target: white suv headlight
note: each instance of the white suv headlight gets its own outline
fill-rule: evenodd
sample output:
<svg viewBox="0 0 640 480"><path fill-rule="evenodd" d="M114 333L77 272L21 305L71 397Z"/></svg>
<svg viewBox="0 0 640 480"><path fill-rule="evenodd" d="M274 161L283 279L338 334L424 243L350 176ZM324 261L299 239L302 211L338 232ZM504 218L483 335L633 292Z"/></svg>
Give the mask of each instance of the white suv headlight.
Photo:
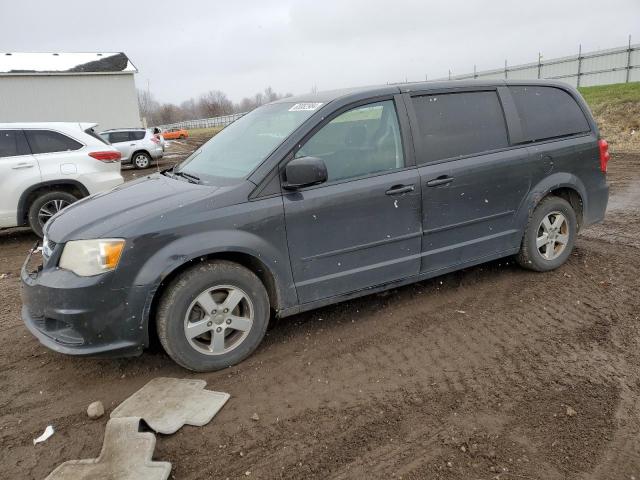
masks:
<svg viewBox="0 0 640 480"><path fill-rule="evenodd" d="M59 262L59 267L73 272L80 276L92 276L114 270L118 265L125 243L125 239L98 239L94 240L84 240L70 241L65 244L64 249Z"/></svg>

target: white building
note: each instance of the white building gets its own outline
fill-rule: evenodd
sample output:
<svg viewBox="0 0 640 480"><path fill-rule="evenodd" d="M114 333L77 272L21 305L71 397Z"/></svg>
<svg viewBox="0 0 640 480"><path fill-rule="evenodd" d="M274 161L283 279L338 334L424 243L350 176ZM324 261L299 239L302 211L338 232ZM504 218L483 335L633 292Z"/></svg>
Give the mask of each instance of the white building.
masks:
<svg viewBox="0 0 640 480"><path fill-rule="evenodd" d="M23 122L66 121L99 123L98 130L113 128L141 126L141 122L134 79L137 69L124 53L36 53L0 52L0 122Z"/></svg>

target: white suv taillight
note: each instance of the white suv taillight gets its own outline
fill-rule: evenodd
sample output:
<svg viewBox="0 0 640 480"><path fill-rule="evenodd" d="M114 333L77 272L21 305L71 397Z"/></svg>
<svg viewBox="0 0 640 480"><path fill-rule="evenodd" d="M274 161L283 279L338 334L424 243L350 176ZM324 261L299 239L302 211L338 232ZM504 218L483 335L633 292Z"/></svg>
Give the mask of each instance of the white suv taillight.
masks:
<svg viewBox="0 0 640 480"><path fill-rule="evenodd" d="M158 144L160 143L160 139L158 134L154 134L151 138L151 141L156 144Z"/></svg>
<svg viewBox="0 0 640 480"><path fill-rule="evenodd" d="M117 151L99 151L95 152L89 152L89 156L97 160L107 163L111 163L119 161L121 158L121 154Z"/></svg>

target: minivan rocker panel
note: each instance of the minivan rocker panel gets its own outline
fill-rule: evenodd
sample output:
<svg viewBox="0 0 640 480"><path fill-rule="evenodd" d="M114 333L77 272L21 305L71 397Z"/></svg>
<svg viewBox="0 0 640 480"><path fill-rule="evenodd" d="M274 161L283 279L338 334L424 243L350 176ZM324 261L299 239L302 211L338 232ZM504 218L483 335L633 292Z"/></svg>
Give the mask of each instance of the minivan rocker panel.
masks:
<svg viewBox="0 0 640 480"><path fill-rule="evenodd" d="M541 272L559 267L569 256L579 227L603 220L608 198L605 170L608 153L585 103L574 89L558 82L429 82L425 83L339 91L282 100L260 108L232 124L178 166L75 203L46 223L43 265L33 269L37 253L29 254L22 272L23 321L32 333L50 349L73 355L125 356L138 354L149 345L150 330L156 330L166 352L182 366L195 370L213 370L237 363L250 354L262 340L270 315L284 316L431 277L512 254L522 266ZM61 264L64 249L75 241L124 242L112 268L94 275L81 276ZM553 114L558 120L558 136L538 139L535 135L548 135L532 113L527 122L520 118L530 89L556 105L571 102ZM477 100L483 106L477 121L466 105ZM265 118L284 131L264 131ZM441 119L446 128L425 121L430 115ZM109 262L109 251L100 250L99 261Z"/></svg>

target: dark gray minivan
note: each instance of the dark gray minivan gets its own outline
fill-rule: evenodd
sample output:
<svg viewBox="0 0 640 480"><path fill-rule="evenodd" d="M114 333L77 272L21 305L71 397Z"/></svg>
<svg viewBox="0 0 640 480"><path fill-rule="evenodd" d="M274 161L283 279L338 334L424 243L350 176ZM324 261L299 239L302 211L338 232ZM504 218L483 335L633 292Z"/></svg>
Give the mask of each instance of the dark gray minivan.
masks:
<svg viewBox="0 0 640 480"><path fill-rule="evenodd" d="M242 361L260 344L272 315L281 317L420 280L513 254L522 266L539 272L554 269L567 260L580 227L603 220L608 198L606 168L609 155L588 108L576 90L561 82L455 81L341 90L285 99L257 108L219 133L178 166L74 203L46 224L41 258L32 251L22 271L23 320L31 332L50 349L74 355L129 355L141 353L155 330L166 352L180 365L196 371L216 370Z"/></svg>

